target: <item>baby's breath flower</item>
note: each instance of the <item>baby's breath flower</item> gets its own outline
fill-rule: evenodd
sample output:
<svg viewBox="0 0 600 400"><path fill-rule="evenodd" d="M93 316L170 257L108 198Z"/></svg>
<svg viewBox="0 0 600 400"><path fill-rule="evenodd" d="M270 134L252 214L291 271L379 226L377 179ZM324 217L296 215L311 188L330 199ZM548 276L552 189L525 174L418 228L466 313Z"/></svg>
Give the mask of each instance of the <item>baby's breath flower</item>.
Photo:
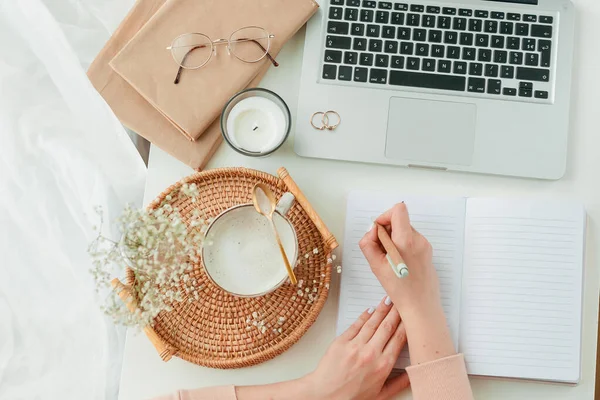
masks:
<svg viewBox="0 0 600 400"><path fill-rule="evenodd" d="M336 256L334 253L331 258L333 258L331 259L335 261L337 257Z"/></svg>
<svg viewBox="0 0 600 400"><path fill-rule="evenodd" d="M319 252L318 248L314 248L313 250L313 254L318 254Z"/></svg>

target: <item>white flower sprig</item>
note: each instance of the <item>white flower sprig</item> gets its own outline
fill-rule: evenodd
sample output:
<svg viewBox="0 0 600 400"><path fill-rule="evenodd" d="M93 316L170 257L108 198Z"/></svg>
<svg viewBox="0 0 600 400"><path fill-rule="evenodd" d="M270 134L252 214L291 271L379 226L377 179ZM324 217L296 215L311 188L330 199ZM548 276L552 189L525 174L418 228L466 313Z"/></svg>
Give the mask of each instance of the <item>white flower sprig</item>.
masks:
<svg viewBox="0 0 600 400"><path fill-rule="evenodd" d="M200 194L196 184L184 184L176 194L168 195L160 205L154 210L135 209L127 206L116 222L121 235L120 241L114 241L100 234L91 244L88 251L93 261L92 273L99 291L110 287L114 272L127 266L133 271L134 282L130 289L137 304L136 312L131 312L114 292L102 309L119 324L141 327L151 325L154 318L162 311L171 311L176 302L199 300L203 288L191 274L194 264L199 262L206 221L200 217L199 209L194 211L186 224L183 220L178 208L172 206L171 201L189 197L194 204ZM102 222L102 209L97 210Z"/></svg>

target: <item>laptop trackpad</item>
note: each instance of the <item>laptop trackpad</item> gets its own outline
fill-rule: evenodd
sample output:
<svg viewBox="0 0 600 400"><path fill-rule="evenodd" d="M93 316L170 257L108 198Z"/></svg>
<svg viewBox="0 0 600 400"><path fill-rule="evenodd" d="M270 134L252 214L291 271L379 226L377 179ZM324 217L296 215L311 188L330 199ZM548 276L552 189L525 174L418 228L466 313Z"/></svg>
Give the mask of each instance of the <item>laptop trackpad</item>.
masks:
<svg viewBox="0 0 600 400"><path fill-rule="evenodd" d="M472 104L393 97L390 101L385 156L391 159L400 159L412 161L416 164L420 162L462 165L472 165L475 134L476 112L476 105Z"/></svg>

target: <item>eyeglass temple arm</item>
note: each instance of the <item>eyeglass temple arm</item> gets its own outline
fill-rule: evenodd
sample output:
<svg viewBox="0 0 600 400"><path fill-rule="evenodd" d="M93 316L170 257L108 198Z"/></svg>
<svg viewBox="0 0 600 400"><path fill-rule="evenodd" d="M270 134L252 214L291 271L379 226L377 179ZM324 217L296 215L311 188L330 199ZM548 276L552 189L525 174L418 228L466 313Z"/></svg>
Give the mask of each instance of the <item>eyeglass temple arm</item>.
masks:
<svg viewBox="0 0 600 400"><path fill-rule="evenodd" d="M241 38L240 40L245 40L250 41L257 44L266 54L268 58L272 63L274 67L278 67L280 65L261 44L255 39ZM192 48L184 55L182 59L181 64L183 64L190 53L196 49L202 48L206 48L206 45L199 45L201 46L196 46ZM180 81L182 72L184 68L180 65L176 76L173 84L178 84Z"/></svg>

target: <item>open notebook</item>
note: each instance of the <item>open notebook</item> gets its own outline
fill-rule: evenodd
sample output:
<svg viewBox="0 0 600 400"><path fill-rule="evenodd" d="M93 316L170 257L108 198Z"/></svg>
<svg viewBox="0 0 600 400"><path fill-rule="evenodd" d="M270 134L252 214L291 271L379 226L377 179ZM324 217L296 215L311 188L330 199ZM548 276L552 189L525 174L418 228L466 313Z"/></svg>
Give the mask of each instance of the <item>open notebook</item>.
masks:
<svg viewBox="0 0 600 400"><path fill-rule="evenodd" d="M402 200L407 204L412 225L430 241L433 247L433 262L439 274L443 307L458 351L464 353L469 374L574 383L580 380L584 232L586 215L582 205L558 201L411 197L395 194L352 192L348 200L346 229L337 332L341 333L366 309L377 304L386 295L358 247L359 241L371 225L371 219ZM396 367L409 366L408 352L404 351Z"/></svg>

